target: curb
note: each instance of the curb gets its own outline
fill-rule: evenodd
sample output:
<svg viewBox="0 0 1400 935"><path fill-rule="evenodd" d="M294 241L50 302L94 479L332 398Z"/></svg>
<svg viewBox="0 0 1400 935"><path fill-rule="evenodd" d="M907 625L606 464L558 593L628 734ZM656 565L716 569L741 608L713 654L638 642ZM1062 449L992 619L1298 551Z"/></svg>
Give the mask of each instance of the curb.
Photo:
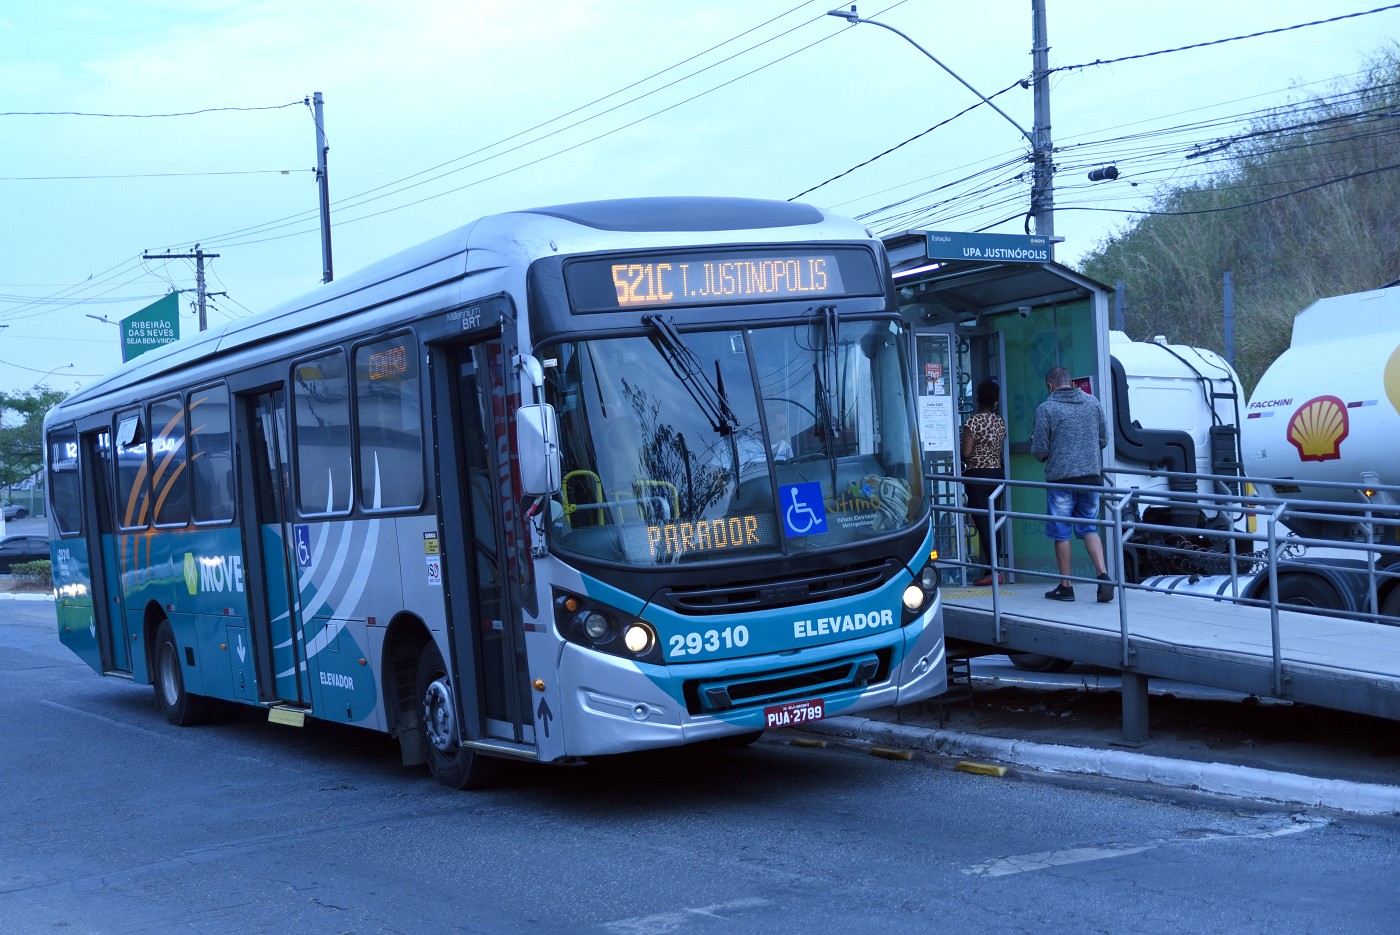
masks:
<svg viewBox="0 0 1400 935"><path fill-rule="evenodd" d="M1235 765L1171 759L1127 751L1104 750L986 737L953 731L914 727L847 715L803 725L805 731L847 737L875 744L915 749L944 756L988 759L1048 772L1084 774L1285 804L1329 808L1361 815L1400 815L1400 787L1318 778Z"/></svg>
<svg viewBox="0 0 1400 935"><path fill-rule="evenodd" d="M54 599L51 593L6 592L5 592L0 592L0 601L10 600L17 601L47 601L52 602Z"/></svg>

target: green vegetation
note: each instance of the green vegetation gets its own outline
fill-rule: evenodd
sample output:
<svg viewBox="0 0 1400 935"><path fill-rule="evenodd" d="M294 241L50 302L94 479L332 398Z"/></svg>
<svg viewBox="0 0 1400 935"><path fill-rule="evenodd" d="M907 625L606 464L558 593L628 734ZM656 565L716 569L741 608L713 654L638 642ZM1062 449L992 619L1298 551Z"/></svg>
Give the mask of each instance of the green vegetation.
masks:
<svg viewBox="0 0 1400 935"><path fill-rule="evenodd" d="M1156 195L1149 214L1095 247L1082 264L1082 272L1104 283L1125 282L1128 304L1124 328L1138 341L1162 333L1172 341L1223 351L1223 273L1234 274L1235 365L1248 390L1289 343L1293 316L1320 297L1376 289L1400 276L1400 53L1394 45L1376 58L1344 90L1275 111L1244 133L1219 143L1229 157L1214 173Z"/></svg>
<svg viewBox="0 0 1400 935"><path fill-rule="evenodd" d="M52 581L51 562L47 559L13 565L11 572L13 581L17 590L48 590L52 588Z"/></svg>
<svg viewBox="0 0 1400 935"><path fill-rule="evenodd" d="M0 488L7 488L20 483L38 471L43 465L42 422L49 409L65 398L66 394L40 387L21 393L0 393L0 414L5 415L0 421ZM17 421L10 413L18 413L21 418Z"/></svg>

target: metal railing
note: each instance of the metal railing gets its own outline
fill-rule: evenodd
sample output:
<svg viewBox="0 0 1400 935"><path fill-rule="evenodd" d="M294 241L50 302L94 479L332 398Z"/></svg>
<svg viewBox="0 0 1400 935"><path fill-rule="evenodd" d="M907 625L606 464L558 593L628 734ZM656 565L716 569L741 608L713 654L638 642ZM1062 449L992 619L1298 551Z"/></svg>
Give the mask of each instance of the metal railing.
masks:
<svg viewBox="0 0 1400 935"><path fill-rule="evenodd" d="M1193 598L1269 609L1275 690L1281 692L1283 682L1279 615L1281 610L1321 613L1329 617L1400 627L1400 499L1400 486L1308 482L1306 487L1356 497L1356 502L1283 498L1257 493L1259 485L1298 487L1298 480L1120 470L1112 472L1117 479L1141 477L1144 485L1095 487L1102 497L1101 516L1091 522L1099 529L1117 602L1123 664L1130 665L1128 596L1134 592L1171 593ZM1007 479L996 486L986 508L991 581L1019 582L1027 578L1061 579L1059 569L1009 561L1003 564L998 550L1010 521L1048 522L1050 514L1002 507L1010 490L1060 487L1064 484ZM1280 593L1280 565L1288 576L1314 574L1318 580L1365 582L1360 608L1301 606L1293 590ZM1289 524L1348 531L1337 538L1299 535ZM1002 641L1000 588L991 587L994 637ZM987 567L961 559L944 557L939 564L959 569L965 585L971 570ZM929 479L946 484L987 483L986 479L939 473ZM1143 576L1144 559L1157 566L1180 568L1178 572ZM1208 486L1211 490L1170 490L1165 485L1170 478L1182 486ZM976 511L960 505L939 505L966 518ZM1164 522L1163 518L1192 516L1193 525ZM1071 574L1070 581L1098 585L1100 580ZM1353 601L1336 592L1343 605Z"/></svg>

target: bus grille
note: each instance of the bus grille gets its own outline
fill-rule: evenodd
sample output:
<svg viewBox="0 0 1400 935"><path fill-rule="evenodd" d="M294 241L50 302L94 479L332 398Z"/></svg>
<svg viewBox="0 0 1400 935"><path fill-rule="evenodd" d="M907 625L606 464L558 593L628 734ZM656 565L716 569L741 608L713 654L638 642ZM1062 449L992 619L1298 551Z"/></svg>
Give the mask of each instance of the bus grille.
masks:
<svg viewBox="0 0 1400 935"><path fill-rule="evenodd" d="M902 568L895 559L884 559L825 572L716 585L668 588L656 593L654 600L678 613L695 616L737 613L823 601L865 593L886 582Z"/></svg>
<svg viewBox="0 0 1400 935"><path fill-rule="evenodd" d="M683 688L689 714L705 714L811 698L833 692L862 687L888 678L890 651L885 649L846 658L737 678L686 681Z"/></svg>

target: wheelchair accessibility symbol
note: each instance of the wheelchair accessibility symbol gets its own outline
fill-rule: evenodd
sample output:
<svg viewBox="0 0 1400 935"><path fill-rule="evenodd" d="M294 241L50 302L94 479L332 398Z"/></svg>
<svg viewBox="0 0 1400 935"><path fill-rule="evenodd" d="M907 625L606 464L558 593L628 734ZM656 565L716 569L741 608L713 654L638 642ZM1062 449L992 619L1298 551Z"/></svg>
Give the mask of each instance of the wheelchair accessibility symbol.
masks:
<svg viewBox="0 0 1400 935"><path fill-rule="evenodd" d="M309 530L309 525L299 524L294 527L294 537L296 554L298 566L302 568L310 568L312 563L312 554Z"/></svg>
<svg viewBox="0 0 1400 935"><path fill-rule="evenodd" d="M780 492L784 529L789 537L797 537L828 532L823 499L819 481L780 486Z"/></svg>

